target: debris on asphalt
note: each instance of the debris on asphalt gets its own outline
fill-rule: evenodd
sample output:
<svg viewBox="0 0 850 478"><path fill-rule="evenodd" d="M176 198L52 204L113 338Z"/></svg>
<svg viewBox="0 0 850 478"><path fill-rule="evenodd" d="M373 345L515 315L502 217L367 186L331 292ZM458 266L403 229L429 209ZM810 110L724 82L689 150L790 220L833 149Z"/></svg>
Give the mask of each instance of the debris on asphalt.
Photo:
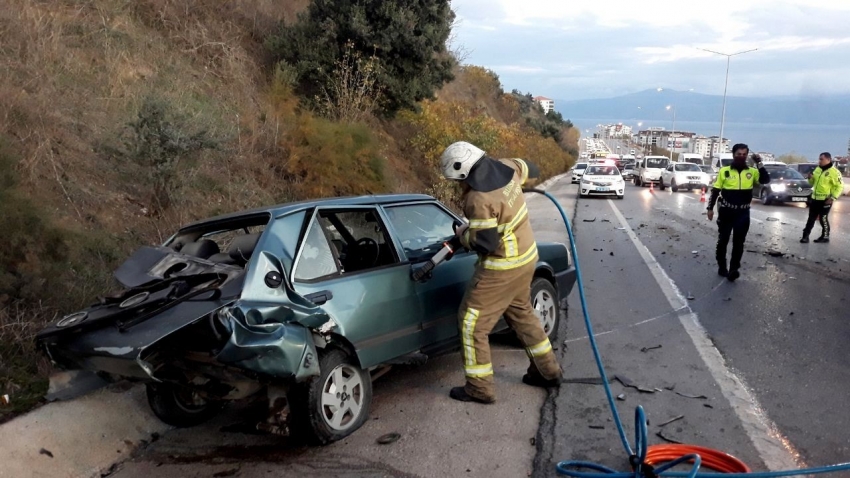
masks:
<svg viewBox="0 0 850 478"><path fill-rule="evenodd" d="M688 292L687 296L687 300L695 300L695 296L690 292Z"/></svg>
<svg viewBox="0 0 850 478"><path fill-rule="evenodd" d="M792 316L795 314L793 311L788 314Z"/></svg>
<svg viewBox="0 0 850 478"><path fill-rule="evenodd" d="M699 254L699 251L698 250L694 250L693 249L692 254Z"/></svg>
<svg viewBox="0 0 850 478"><path fill-rule="evenodd" d="M621 394L617 396L617 399L621 401L625 401L626 397L625 394Z"/></svg>
<svg viewBox="0 0 850 478"><path fill-rule="evenodd" d="M710 404L706 403L702 405L706 408L712 409L715 408Z"/></svg>
<svg viewBox="0 0 850 478"><path fill-rule="evenodd" d="M758 253L759 251L752 249L747 249L747 252L750 253Z"/></svg>
<svg viewBox="0 0 850 478"><path fill-rule="evenodd" d="M682 444L682 442L669 438L665 436L660 431L656 433L656 436L667 442L675 444Z"/></svg>
<svg viewBox="0 0 850 478"><path fill-rule="evenodd" d="M657 229L662 230L664 230L668 229L667 226L658 226Z"/></svg>
<svg viewBox="0 0 850 478"><path fill-rule="evenodd" d="M235 476L240 470L240 468L235 468L221 471L213 474L212 476L218 478L228 477Z"/></svg>
<svg viewBox="0 0 850 478"><path fill-rule="evenodd" d="M531 437L529 441L531 446L535 446L536 444L536 437Z"/></svg>
<svg viewBox="0 0 850 478"><path fill-rule="evenodd" d="M612 222L608 219L602 219L601 222L605 222L609 223Z"/></svg>
<svg viewBox="0 0 850 478"><path fill-rule="evenodd" d="M704 395L694 395L686 394L679 392L674 392L678 395L686 398L695 399L708 399L708 397Z"/></svg>
<svg viewBox="0 0 850 478"><path fill-rule="evenodd" d="M624 227L618 227L617 230L621 230L624 231L627 229Z"/></svg>
<svg viewBox="0 0 850 478"><path fill-rule="evenodd" d="M728 297L723 300L727 302L732 301L732 298L730 297Z"/></svg>
<svg viewBox="0 0 850 478"><path fill-rule="evenodd" d="M672 385L663 387L667 390L670 391L676 390L675 389L676 385L674 384Z"/></svg>
<svg viewBox="0 0 850 478"><path fill-rule="evenodd" d="M615 374L614 379L622 384L622 385L626 387L637 388L637 386L628 378L620 375L616 375Z"/></svg>
<svg viewBox="0 0 850 478"><path fill-rule="evenodd" d="M593 251L598 252L602 252L602 249L600 249L594 248Z"/></svg>
<svg viewBox="0 0 850 478"><path fill-rule="evenodd" d="M39 454L49 456L47 457L54 458L54 455L48 450L44 448L41 448L39 452Z"/></svg>
<svg viewBox="0 0 850 478"><path fill-rule="evenodd" d="M639 225L639 228L643 228L647 226L646 225L642 223Z"/></svg>
<svg viewBox="0 0 850 478"><path fill-rule="evenodd" d="M772 257L784 257L786 254L784 252L773 250L771 250L766 253Z"/></svg>
<svg viewBox="0 0 850 478"><path fill-rule="evenodd" d="M596 217L592 218L594 219L584 219L583 222L594 222L596 221Z"/></svg>
<svg viewBox="0 0 850 478"><path fill-rule="evenodd" d="M640 351L645 353L650 350L658 349L662 348L662 345L659 344L659 345L648 347L644 347L640 349Z"/></svg>
<svg viewBox="0 0 850 478"><path fill-rule="evenodd" d="M399 440L402 436L398 433L389 433L379 437L376 441L378 444L385 445L393 443Z"/></svg>
<svg viewBox="0 0 850 478"><path fill-rule="evenodd" d="M768 217L767 220L769 222L779 222L779 219L774 217Z"/></svg>
<svg viewBox="0 0 850 478"><path fill-rule="evenodd" d="M601 385L605 382L601 378L597 377L590 377L586 378L577 378L563 379L562 383L582 384L595 385ZM609 384L611 381L609 379Z"/></svg>
<svg viewBox="0 0 850 478"><path fill-rule="evenodd" d="M662 255L666 255L666 251L662 251L661 255L662 253Z"/></svg>
<svg viewBox="0 0 850 478"><path fill-rule="evenodd" d="M656 393L656 390L653 388L648 388L640 386L639 386L637 387L636 387L639 392L644 393Z"/></svg>
<svg viewBox="0 0 850 478"><path fill-rule="evenodd" d="M590 425L589 428L594 429L600 430L604 430L604 426L598 425Z"/></svg>
<svg viewBox="0 0 850 478"><path fill-rule="evenodd" d="M614 256L614 253L613 252L609 252L610 257L611 256Z"/></svg>
<svg viewBox="0 0 850 478"><path fill-rule="evenodd" d="M684 418L684 415L680 415L678 416L673 418L658 425L659 427L663 427L669 424L682 419Z"/></svg>

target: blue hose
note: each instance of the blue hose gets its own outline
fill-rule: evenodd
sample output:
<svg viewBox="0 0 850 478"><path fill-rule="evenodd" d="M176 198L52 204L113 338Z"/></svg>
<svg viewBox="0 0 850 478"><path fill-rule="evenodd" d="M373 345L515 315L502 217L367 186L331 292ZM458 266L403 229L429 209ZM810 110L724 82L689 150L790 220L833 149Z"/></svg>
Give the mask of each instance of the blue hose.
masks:
<svg viewBox="0 0 850 478"><path fill-rule="evenodd" d="M587 305L575 238L569 221L565 212L556 198L545 191L534 189L524 189L524 191L542 194L551 200L559 211L567 229L576 272L577 282L584 320L593 353L602 381L607 399L624 449L628 455L633 472L620 472L596 463L577 461L561 461L556 466L557 474L580 478L651 478L655 476L674 478L716 478L737 476L751 478L772 478L829 473L850 470L850 463L845 463L813 468L767 472L729 473L699 472L701 458L695 454L684 456L672 462L653 468L645 463L648 446L647 431L647 423L644 410L641 406L636 407L635 418L635 450L630 446L609 385L608 379L594 335ZM692 469L687 472L677 472L669 471L672 467L692 460ZM584 469L593 471L578 471Z"/></svg>

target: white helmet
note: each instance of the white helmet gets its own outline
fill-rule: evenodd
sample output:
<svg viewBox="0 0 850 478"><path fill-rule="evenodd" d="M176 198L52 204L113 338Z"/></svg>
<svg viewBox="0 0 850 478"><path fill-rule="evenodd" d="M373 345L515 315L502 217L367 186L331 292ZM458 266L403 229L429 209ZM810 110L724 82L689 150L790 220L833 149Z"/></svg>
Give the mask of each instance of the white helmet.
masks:
<svg viewBox="0 0 850 478"><path fill-rule="evenodd" d="M441 168L444 178L452 180L463 180L467 178L471 169L486 154L483 150L467 142L460 141L452 144L444 151L441 157Z"/></svg>

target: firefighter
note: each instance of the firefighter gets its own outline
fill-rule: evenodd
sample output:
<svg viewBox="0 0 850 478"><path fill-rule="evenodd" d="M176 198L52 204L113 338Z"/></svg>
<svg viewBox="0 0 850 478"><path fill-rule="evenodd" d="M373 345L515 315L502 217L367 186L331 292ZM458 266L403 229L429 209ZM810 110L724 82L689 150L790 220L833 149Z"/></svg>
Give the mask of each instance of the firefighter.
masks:
<svg viewBox="0 0 850 478"><path fill-rule="evenodd" d="M843 182L840 172L834 167L830 152L823 152L819 157L819 166L808 177L809 182L813 185L813 189L809 206L809 216L800 243L809 243L809 235L813 228L815 221L819 220L822 230L821 236L813 241L817 243L829 243L830 227L828 218L833 202L839 198L843 192Z"/></svg>
<svg viewBox="0 0 850 478"><path fill-rule="evenodd" d="M478 254L479 259L459 311L459 322L466 386L451 389L450 398L466 402L494 403L496 396L488 336L502 314L524 346L531 363L522 379L525 384L546 388L560 386L562 374L551 344L531 305L530 290L538 254L522 190L529 178L535 179L540 175L535 166L521 159L494 159L486 156L484 151L467 142L456 142L445 150L441 158L441 169L445 178L461 182L463 211L469 223L457 228L456 233L465 247Z"/></svg>
<svg viewBox="0 0 850 478"><path fill-rule="evenodd" d="M771 181L767 170L762 166L760 156L754 154L753 158L756 168L749 167L747 163L750 148L745 144L740 143L733 146L733 160L731 166L720 167L710 198L707 209L707 220L714 220L714 205L718 202L718 219L719 235L716 248L716 258L718 266L718 274L733 282L741 276L739 271L744 250L744 244L750 223L750 204L752 200L752 191L756 183L767 184ZM726 264L726 250L731 234L733 245L728 270Z"/></svg>

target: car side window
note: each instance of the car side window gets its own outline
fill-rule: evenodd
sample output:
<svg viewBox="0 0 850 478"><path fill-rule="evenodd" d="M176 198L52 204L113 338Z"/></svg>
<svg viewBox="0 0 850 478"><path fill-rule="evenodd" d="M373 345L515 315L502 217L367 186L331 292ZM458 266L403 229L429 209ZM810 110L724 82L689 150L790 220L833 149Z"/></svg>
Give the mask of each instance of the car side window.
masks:
<svg viewBox="0 0 850 478"><path fill-rule="evenodd" d="M440 207L434 204L417 204L413 205L387 207L385 211L409 260L414 261L428 258L439 250L444 242L454 236L453 225L456 219Z"/></svg>
<svg viewBox="0 0 850 478"><path fill-rule="evenodd" d="M309 281L329 276L338 274L339 270L338 265L324 231L319 221L314 220L311 225L309 230L303 241L299 257L295 268L294 277L295 281Z"/></svg>
<svg viewBox="0 0 850 478"><path fill-rule="evenodd" d="M322 210L319 214L319 221L327 232L334 251L339 259L343 275L395 264L399 262L393 245L385 227L376 209L372 208L350 210Z"/></svg>

